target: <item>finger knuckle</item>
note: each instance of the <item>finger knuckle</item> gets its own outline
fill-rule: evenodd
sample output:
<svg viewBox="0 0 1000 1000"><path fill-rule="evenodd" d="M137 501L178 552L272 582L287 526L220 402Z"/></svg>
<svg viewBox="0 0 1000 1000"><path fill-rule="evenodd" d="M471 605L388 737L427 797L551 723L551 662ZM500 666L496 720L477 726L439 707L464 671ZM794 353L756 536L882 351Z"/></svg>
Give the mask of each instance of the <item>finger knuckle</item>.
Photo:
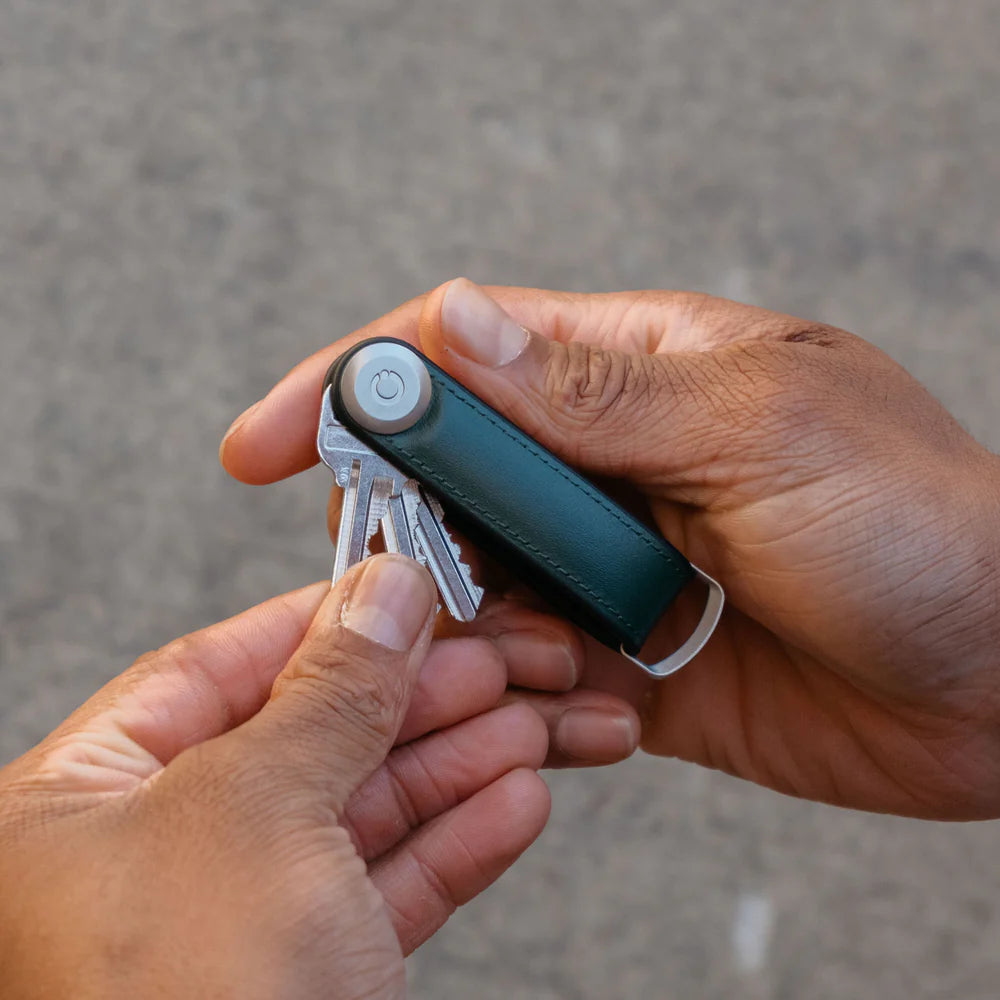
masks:
<svg viewBox="0 0 1000 1000"><path fill-rule="evenodd" d="M168 644L145 653L135 660L125 675L129 681L138 682L151 674L161 674L167 672L179 674L192 683L198 683L206 673L206 668L215 647L203 641L197 641L194 635L186 635L172 640Z"/></svg>
<svg viewBox="0 0 1000 1000"><path fill-rule="evenodd" d="M416 828L427 814L440 814L453 805L456 798L453 787L448 784L447 778L431 765L422 754L421 747L418 743L396 749L386 760L386 771L392 795L399 813L410 828Z"/></svg>
<svg viewBox="0 0 1000 1000"><path fill-rule="evenodd" d="M546 393L555 405L557 412L564 414L574 422L587 425L606 420L627 405L630 413L650 397L654 379L654 367L646 356L628 354L571 343L562 350L552 352L546 375Z"/></svg>
<svg viewBox="0 0 1000 1000"><path fill-rule="evenodd" d="M193 635L186 635L175 639L160 648L146 653L137 659L133 665L133 673L145 673L150 671L161 672L166 669L170 669L189 677L196 677L205 671L205 654L202 643L196 642Z"/></svg>
<svg viewBox="0 0 1000 1000"><path fill-rule="evenodd" d="M357 738L381 743L394 735L395 709L405 698L405 684L401 672L372 669L370 665L342 656L332 662L327 658L306 654L299 657L287 681L294 684L301 696L310 700L323 717L333 716Z"/></svg>
<svg viewBox="0 0 1000 1000"><path fill-rule="evenodd" d="M414 849L411 853L417 879L423 883L427 892L451 913L464 901L463 895L455 884L451 872L441 864L438 858L430 853L419 849ZM450 846L454 860L460 861L471 882L483 874L477 853L456 833L452 833Z"/></svg>

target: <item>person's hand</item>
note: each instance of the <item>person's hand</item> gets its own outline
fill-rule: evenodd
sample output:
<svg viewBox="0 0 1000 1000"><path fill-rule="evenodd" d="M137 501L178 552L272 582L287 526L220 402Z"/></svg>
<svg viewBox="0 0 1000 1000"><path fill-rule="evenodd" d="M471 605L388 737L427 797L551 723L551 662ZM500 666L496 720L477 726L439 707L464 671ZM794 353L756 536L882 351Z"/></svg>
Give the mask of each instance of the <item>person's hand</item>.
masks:
<svg viewBox="0 0 1000 1000"><path fill-rule="evenodd" d="M228 997L395 998L404 996L403 957L431 935L456 908L493 882L541 831L549 811L548 791L536 772L546 757L546 729L536 713L522 705L496 707L508 679L501 650L486 638L431 640L437 593L427 572L409 559L382 555L352 569L336 588L318 585L278 598L144 657L90 700L38 747L0 771L0 992L5 1000Z"/></svg>
<svg viewBox="0 0 1000 1000"><path fill-rule="evenodd" d="M322 375L335 356L360 337L383 335L407 339L558 455L589 474L627 481L645 497L663 534L727 588L730 603L715 638L694 662L670 680L650 683L613 653L588 643L588 683L623 694L643 710L645 750L703 763L793 794L858 808L951 819L1000 816L1000 673L998 595L1000 477L996 459L976 443L913 378L877 349L840 330L705 296L662 292L586 295L497 288L493 300L461 278L407 305L301 364L231 433L224 447L224 463L235 476L255 483L275 480L309 466Z"/></svg>

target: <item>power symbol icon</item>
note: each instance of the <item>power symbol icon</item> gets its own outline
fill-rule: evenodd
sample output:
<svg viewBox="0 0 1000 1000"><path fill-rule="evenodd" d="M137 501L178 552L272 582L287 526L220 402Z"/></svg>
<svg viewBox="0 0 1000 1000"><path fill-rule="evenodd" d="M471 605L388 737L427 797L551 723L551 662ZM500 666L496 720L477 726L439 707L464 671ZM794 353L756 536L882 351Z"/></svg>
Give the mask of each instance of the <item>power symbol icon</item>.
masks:
<svg viewBox="0 0 1000 1000"><path fill-rule="evenodd" d="M343 369L336 377L345 415L356 421L360 428L379 434L394 434L411 427L424 415L430 405L432 388L428 370L416 351L405 345L375 339L351 352Z"/></svg>
<svg viewBox="0 0 1000 1000"><path fill-rule="evenodd" d="M372 393L380 402L391 403L399 399L405 390L405 383L397 372L387 369L383 369L376 374L372 380L371 387Z"/></svg>

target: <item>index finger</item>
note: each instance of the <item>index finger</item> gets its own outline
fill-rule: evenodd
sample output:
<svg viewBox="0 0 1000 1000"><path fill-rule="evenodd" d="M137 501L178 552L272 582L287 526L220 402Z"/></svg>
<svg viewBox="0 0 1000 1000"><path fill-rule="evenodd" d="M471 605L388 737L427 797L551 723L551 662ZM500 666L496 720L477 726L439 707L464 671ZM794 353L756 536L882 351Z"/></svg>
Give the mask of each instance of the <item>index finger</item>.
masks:
<svg viewBox="0 0 1000 1000"><path fill-rule="evenodd" d="M576 293L527 288L490 286L486 290L519 323L555 341L578 341L635 353L710 350L738 340L787 339L790 331L803 329L802 320L700 294L671 291L629 291L595 294ZM227 471L238 480L255 485L275 482L310 468L318 462L315 440L320 410L322 382L330 365L348 348L365 339L384 335L420 346L419 323L424 306L441 300L440 289L414 299L309 357L278 382L266 397L237 419L220 447L220 460Z"/></svg>
<svg viewBox="0 0 1000 1000"><path fill-rule="evenodd" d="M419 347L419 319L430 292L408 302L357 331L316 352L293 369L260 401L236 419L220 446L220 461L232 477L254 486L275 482L311 468L318 460L315 441L320 411L322 383L329 366L345 351L361 340L381 336L392 337ZM512 287L489 287L489 291L519 322L558 340L581 339L600 343L623 334L622 318L637 298L650 293L628 292L591 295ZM650 350L651 328L636 323L630 326L631 337L642 342L628 345L635 350ZM665 301L672 293L656 293L663 297L662 312L657 312L663 331L671 326Z"/></svg>
<svg viewBox="0 0 1000 1000"><path fill-rule="evenodd" d="M388 336L418 344L417 323L425 295L408 302L357 331L318 351L291 370L267 395L238 418L229 430L220 447L220 461L231 476L247 484L260 485L275 482L306 470L318 462L315 440L319 421L322 383L328 368L342 353L359 341L379 336Z"/></svg>

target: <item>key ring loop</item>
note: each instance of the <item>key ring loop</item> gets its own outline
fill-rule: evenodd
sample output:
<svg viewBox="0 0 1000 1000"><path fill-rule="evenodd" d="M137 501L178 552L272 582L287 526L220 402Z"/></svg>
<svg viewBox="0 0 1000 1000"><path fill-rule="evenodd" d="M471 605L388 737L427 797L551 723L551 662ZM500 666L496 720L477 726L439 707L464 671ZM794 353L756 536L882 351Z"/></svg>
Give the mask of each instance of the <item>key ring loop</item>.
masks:
<svg viewBox="0 0 1000 1000"><path fill-rule="evenodd" d="M704 647L713 634L721 617L725 602L725 592L721 585L696 566L691 566L697 576L708 586L709 591L702 617L692 634L679 649L669 656L655 664L648 664L626 652L623 646L620 650L621 654L653 677L662 679L678 671L692 660Z"/></svg>

